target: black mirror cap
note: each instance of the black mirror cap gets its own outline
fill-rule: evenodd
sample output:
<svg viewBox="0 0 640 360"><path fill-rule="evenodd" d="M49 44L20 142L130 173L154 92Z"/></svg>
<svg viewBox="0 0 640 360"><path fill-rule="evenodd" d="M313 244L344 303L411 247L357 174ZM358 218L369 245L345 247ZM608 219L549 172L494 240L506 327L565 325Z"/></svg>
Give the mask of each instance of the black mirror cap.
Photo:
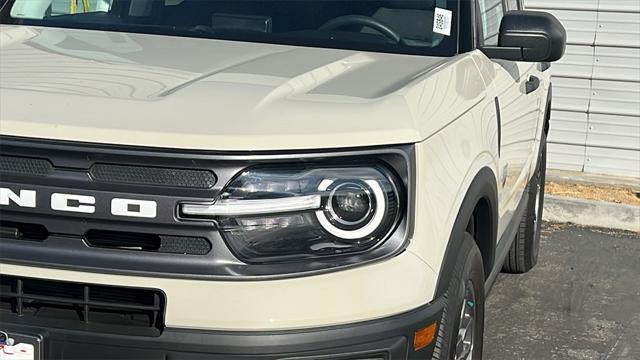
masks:
<svg viewBox="0 0 640 360"><path fill-rule="evenodd" d="M550 13L537 11L516 10L507 12L501 22L498 43L498 47L485 47L481 49L490 57L517 61L538 62L550 62L558 60L564 55L566 44L566 30L557 18Z"/></svg>
<svg viewBox="0 0 640 360"><path fill-rule="evenodd" d="M522 48L522 56L524 61L547 61L549 62L559 60L564 54L566 46L566 30L557 18L551 14L546 12L518 10L506 13L501 22L499 37L499 47L518 47Z"/></svg>

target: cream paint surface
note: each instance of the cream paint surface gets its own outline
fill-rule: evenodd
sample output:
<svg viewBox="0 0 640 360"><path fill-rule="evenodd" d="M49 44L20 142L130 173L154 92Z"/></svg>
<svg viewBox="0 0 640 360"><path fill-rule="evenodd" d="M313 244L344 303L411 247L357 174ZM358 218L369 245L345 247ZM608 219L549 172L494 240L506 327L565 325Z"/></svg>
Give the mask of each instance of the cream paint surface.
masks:
<svg viewBox="0 0 640 360"><path fill-rule="evenodd" d="M431 268L411 252L405 252L389 260L349 270L320 275L282 280L258 281L211 281L136 277L51 269L5 264L0 264L1 274L100 284L160 289L165 292L167 299L165 321L167 327L226 330L268 330L306 328L349 323L380 318L397 314L416 308L429 302L434 291L437 278Z"/></svg>
<svg viewBox="0 0 640 360"><path fill-rule="evenodd" d="M483 106L479 105L459 119L426 141L416 145L417 178L416 197L416 222L415 233L419 235L411 242L409 249L420 257L439 273L451 231L464 197L475 176L482 168L487 167L497 174L498 163L496 138L492 136L481 136L480 134L495 134L496 121Z"/></svg>
<svg viewBox="0 0 640 360"><path fill-rule="evenodd" d="M502 151L499 161L499 166L496 171L500 196L498 233L500 237L510 222L513 214L536 167L544 121L546 102L551 83L549 71L545 72L540 72L540 64L534 63L511 63L499 60L490 60L480 52L476 52L473 57L487 86L487 99L498 97L500 103L502 122ZM530 76L537 76L540 80L540 87L535 91L529 94L525 93L525 83ZM487 101L486 108L489 113L495 113L494 104Z"/></svg>
<svg viewBox="0 0 640 360"><path fill-rule="evenodd" d="M467 55L451 58L439 58L208 40L80 30L3 26L1 30L2 46L0 76L0 132L5 135L127 145L214 150L269 150L337 148L417 142L427 138L481 99L472 61Z"/></svg>

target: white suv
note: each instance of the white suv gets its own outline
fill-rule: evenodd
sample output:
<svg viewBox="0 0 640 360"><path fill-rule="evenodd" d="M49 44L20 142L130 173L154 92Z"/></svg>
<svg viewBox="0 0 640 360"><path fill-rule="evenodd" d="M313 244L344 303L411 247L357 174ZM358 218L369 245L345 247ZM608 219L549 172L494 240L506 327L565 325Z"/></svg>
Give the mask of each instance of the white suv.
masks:
<svg viewBox="0 0 640 360"><path fill-rule="evenodd" d="M545 153L551 97L548 64L564 55L565 30L551 14L522 10L519 0L6 0L0 12L0 223L0 359L10 351L27 359L481 359L485 295L500 271L526 272L536 264L544 188Z"/></svg>

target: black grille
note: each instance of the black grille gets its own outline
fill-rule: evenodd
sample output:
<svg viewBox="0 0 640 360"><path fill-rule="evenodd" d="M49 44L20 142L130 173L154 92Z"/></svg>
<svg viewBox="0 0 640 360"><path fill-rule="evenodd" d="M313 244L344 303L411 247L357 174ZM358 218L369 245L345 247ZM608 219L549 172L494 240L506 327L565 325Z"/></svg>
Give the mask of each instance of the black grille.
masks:
<svg viewBox="0 0 640 360"><path fill-rule="evenodd" d="M49 174L53 168L50 162L44 159L29 158L6 156L0 156L0 172L6 173L10 173L41 176Z"/></svg>
<svg viewBox="0 0 640 360"><path fill-rule="evenodd" d="M206 255L211 249L211 245L207 239L198 237L165 235L99 230L89 230L85 235L85 240L88 245L95 247L128 250L151 251L155 252L194 255Z"/></svg>
<svg viewBox="0 0 640 360"><path fill-rule="evenodd" d="M201 189L210 189L215 185L216 181L215 175L211 172L206 170L198 170L167 168L134 166L107 164L94 164L90 170L90 174L96 181L123 183L148 185L174 187Z"/></svg>
<svg viewBox="0 0 640 360"><path fill-rule="evenodd" d="M236 174L248 165L246 160L220 157L209 153L168 152L160 149L126 147L42 140L17 139L0 136L0 155L27 164L30 159L44 159L50 172L44 176L28 175L2 171L0 185L17 194L22 189L37 191L37 206L33 208L19 206L15 201L10 201L8 206L0 206L0 219L6 224L0 224L0 262L97 272L174 277L206 277L231 276L240 262L227 251L214 223L203 221L185 221L176 216L179 202L210 203L217 197L222 188ZM91 213L52 210L50 204L52 193L60 193L95 197L95 211ZM156 202L155 217L116 216L110 210L111 201L116 198ZM140 209L131 204L126 210L133 212ZM77 201L71 201L69 206L78 206Z"/></svg>
<svg viewBox="0 0 640 360"><path fill-rule="evenodd" d="M158 336L162 331L165 299L161 291L107 286L7 276L2 275L0 279L0 319L7 319L11 316L13 321L46 327L63 327L69 329L80 329L113 333L132 334L151 336Z"/></svg>
<svg viewBox="0 0 640 360"><path fill-rule="evenodd" d="M45 239L49 236L49 232L43 225L30 223L16 222L0 220L0 235L8 238L24 240L33 240L40 241Z"/></svg>

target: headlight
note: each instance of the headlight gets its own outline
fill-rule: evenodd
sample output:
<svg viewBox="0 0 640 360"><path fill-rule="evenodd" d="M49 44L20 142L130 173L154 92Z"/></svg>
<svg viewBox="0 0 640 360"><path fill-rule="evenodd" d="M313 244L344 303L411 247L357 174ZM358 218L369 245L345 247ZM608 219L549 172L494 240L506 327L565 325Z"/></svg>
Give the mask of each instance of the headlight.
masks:
<svg viewBox="0 0 640 360"><path fill-rule="evenodd" d="M403 185L386 166L377 163L366 166L261 166L245 170L226 187L214 204L181 204L181 216L188 218L203 218L215 220L221 233L228 245L239 258L248 263L267 263L297 261L354 254L370 250L385 241L398 225L404 213Z"/></svg>

